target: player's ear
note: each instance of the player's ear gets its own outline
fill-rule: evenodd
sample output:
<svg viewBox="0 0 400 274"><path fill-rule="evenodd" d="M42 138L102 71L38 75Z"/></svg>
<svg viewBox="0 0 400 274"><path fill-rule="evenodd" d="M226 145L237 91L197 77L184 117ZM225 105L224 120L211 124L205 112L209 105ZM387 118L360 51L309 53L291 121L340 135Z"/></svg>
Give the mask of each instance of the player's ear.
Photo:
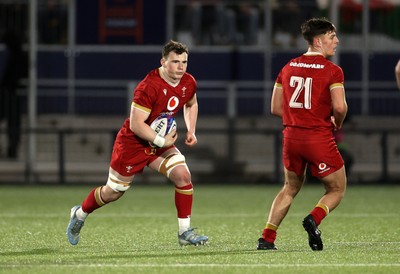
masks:
<svg viewBox="0 0 400 274"><path fill-rule="evenodd" d="M317 46L318 46L317 42L318 44L318 39L319 38L315 37L314 36L312 46L316 47Z"/></svg>
<svg viewBox="0 0 400 274"><path fill-rule="evenodd" d="M316 36L315 38L314 36L314 46L319 47L323 46L322 45L322 41L320 36Z"/></svg>
<svg viewBox="0 0 400 274"><path fill-rule="evenodd" d="M163 58L160 59L160 63L163 67L165 63L165 59Z"/></svg>

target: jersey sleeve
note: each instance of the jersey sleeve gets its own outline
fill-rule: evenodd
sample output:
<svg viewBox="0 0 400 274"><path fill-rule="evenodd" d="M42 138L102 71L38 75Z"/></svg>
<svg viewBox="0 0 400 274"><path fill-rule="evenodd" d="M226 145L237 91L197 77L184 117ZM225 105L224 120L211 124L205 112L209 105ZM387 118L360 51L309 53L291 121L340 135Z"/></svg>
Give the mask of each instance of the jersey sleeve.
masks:
<svg viewBox="0 0 400 274"><path fill-rule="evenodd" d="M332 69L332 80L329 86L330 91L331 90L337 87L344 87L344 74L342 69L338 66L334 65Z"/></svg>
<svg viewBox="0 0 400 274"><path fill-rule="evenodd" d="M153 99L151 97L152 92L149 92L151 88L150 86L142 82L135 88L133 101L132 103L132 107L150 114L150 113L152 109L152 103Z"/></svg>
<svg viewBox="0 0 400 274"><path fill-rule="evenodd" d="M274 86L277 87L282 88L282 70L281 70L278 75L275 82Z"/></svg>
<svg viewBox="0 0 400 274"><path fill-rule="evenodd" d="M189 98L191 98L196 94L197 88L197 82L196 80L191 74L187 73L185 74L188 76L187 81L189 88Z"/></svg>

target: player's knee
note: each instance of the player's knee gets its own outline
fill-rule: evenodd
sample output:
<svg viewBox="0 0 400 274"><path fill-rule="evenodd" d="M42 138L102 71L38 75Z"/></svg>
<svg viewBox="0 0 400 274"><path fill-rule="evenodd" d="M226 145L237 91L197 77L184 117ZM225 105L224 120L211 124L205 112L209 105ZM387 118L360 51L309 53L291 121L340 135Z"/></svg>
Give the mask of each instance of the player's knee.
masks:
<svg viewBox="0 0 400 274"><path fill-rule="evenodd" d="M130 187L130 182L123 181L119 179L114 175L110 173L107 182L107 186L109 187L116 192L123 192L127 191Z"/></svg>
<svg viewBox="0 0 400 274"><path fill-rule="evenodd" d="M328 193L332 193L330 194L336 195L337 198L341 200L344 196L346 191L346 187L343 184L339 183L337 184L332 184L327 187L326 186L327 192Z"/></svg>
<svg viewBox="0 0 400 274"><path fill-rule="evenodd" d="M174 175L173 181L175 184L176 185L181 187L191 184L191 174L188 172L179 172L175 174Z"/></svg>
<svg viewBox="0 0 400 274"><path fill-rule="evenodd" d="M341 199L345 196L346 190L346 189L347 188L343 187L339 189L339 195Z"/></svg>
<svg viewBox="0 0 400 274"><path fill-rule="evenodd" d="M115 201L122 197L125 192L116 191L113 189L108 185L106 185L102 190L101 195L101 199L107 204Z"/></svg>
<svg viewBox="0 0 400 274"><path fill-rule="evenodd" d="M168 178L170 178L170 173L171 175L172 170L179 166L184 166L185 168L185 172L181 172L177 175L180 177L181 176L189 177L190 179L190 174L187 167L185 160L185 157L181 154L174 154L167 156L161 163L159 169L160 174L161 173Z"/></svg>

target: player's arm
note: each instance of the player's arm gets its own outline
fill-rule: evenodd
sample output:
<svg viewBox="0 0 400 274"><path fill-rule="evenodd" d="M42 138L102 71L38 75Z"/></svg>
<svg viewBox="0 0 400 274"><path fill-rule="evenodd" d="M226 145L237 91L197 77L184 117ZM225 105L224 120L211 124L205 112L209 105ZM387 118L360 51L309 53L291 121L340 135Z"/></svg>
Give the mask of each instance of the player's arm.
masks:
<svg viewBox="0 0 400 274"><path fill-rule="evenodd" d="M130 115L130 128L133 133L142 139L153 143L159 147L167 147L172 145L177 139L177 135L174 131L164 137L158 136L154 130L148 125L145 122L149 116L150 112L143 108L136 107L135 103L132 103Z"/></svg>
<svg viewBox="0 0 400 274"><path fill-rule="evenodd" d="M398 89L400 89L400 58L395 67L395 75L397 83Z"/></svg>
<svg viewBox="0 0 400 274"><path fill-rule="evenodd" d="M283 89L281 85L277 84L275 84L273 90L271 101L271 114L276 115L274 116L282 117L283 112L283 108L282 104L283 100Z"/></svg>
<svg viewBox="0 0 400 274"><path fill-rule="evenodd" d="M195 145L197 143L197 139L195 135L197 121L198 113L198 106L197 97L195 93L194 95L184 106L183 110L184 114L184 118L187 129L187 132L185 142L186 145L191 146Z"/></svg>
<svg viewBox="0 0 400 274"><path fill-rule="evenodd" d="M335 129L340 129L346 116L348 108L345 96L345 91L343 85L339 85L337 86L332 88L331 91L331 96L333 112L333 122L335 126Z"/></svg>

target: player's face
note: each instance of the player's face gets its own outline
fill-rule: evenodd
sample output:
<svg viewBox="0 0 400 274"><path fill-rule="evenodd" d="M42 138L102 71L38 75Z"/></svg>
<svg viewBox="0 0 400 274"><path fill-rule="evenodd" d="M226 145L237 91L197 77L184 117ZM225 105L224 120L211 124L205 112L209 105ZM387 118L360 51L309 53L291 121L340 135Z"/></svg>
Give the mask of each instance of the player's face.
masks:
<svg viewBox="0 0 400 274"><path fill-rule="evenodd" d="M325 57L327 57L335 55L336 51L336 49L339 43L339 39L337 37L336 32L332 31L320 36L321 41L321 45L322 53L323 53Z"/></svg>
<svg viewBox="0 0 400 274"><path fill-rule="evenodd" d="M187 53L184 53L179 55L174 52L170 52L167 58L166 59L162 58L162 65L168 77L174 80L178 80L182 78L182 77L186 71L188 62L188 57Z"/></svg>

